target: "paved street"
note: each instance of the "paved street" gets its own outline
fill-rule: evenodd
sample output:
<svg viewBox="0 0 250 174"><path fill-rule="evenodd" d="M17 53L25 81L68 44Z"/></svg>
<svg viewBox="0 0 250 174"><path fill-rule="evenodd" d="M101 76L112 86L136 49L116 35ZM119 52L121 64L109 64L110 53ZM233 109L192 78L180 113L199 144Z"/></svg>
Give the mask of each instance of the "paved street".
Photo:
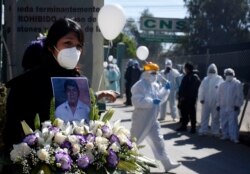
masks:
<svg viewBox="0 0 250 174"><path fill-rule="evenodd" d="M181 162L183 165L175 169L171 170L171 173L182 174L250 174L250 147L243 144L235 144L231 142L227 141L223 141L218 138L214 137L206 136L199 136L196 134L193 135L188 132L182 133L176 132L175 130L178 126L178 122L173 122L169 115L167 115L167 119L161 123L162 128L161 131L164 136L164 142L168 152L172 159ZM113 121L117 120L121 120L121 124L125 126L128 129L130 129L131 123L131 116L133 111L133 107L127 107L123 105L123 99L118 99L115 103L107 104L108 108L112 107L115 111L114 117L112 119ZM250 106L248 106L244 120L241 129L249 132L250 115L249 108ZM142 143L147 146L141 150L141 153L149 157L154 158L151 150L147 144L147 141ZM164 173L163 167L160 163L158 168L152 168L150 173ZM197 113L197 121L200 122L200 106L198 106Z"/></svg>

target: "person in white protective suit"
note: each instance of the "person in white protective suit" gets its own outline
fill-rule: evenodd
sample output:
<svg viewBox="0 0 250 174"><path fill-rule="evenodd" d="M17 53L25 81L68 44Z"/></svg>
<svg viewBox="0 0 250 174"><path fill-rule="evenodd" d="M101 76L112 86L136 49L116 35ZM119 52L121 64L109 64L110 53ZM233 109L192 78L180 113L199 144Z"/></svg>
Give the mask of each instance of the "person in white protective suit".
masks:
<svg viewBox="0 0 250 174"><path fill-rule="evenodd" d="M117 64L117 59L114 58L112 61L113 65L115 71L117 72L118 76L116 80L117 86L117 91L116 92L120 93L121 91L120 86L120 82L121 74L120 69Z"/></svg>
<svg viewBox="0 0 250 174"><path fill-rule="evenodd" d="M238 138L239 134L238 123L238 116L240 112L240 107L242 106L244 98L243 93L243 87L241 83L238 79L235 78L235 73L233 69L229 68L224 70L225 80L219 87L218 96L217 110L220 112L221 125L222 133L222 137L221 139L225 140L230 139L232 142L237 143L239 142Z"/></svg>
<svg viewBox="0 0 250 174"><path fill-rule="evenodd" d="M181 75L180 74L176 68L175 70L172 66L172 62L170 59L166 59L165 62L165 69L163 70L161 70L159 78L160 83L164 85L166 82L165 78L166 79L170 82L171 85L170 92L168 99L168 100L162 103L159 118L161 120L165 120L167 109L167 103L169 103L169 105L171 116L174 122L176 120L177 114L176 96L177 87L176 80L177 77Z"/></svg>
<svg viewBox="0 0 250 174"><path fill-rule="evenodd" d="M110 90L117 91L115 92L120 93L119 89L119 85L118 83L120 78L120 74L119 73L115 68L113 64L109 64L108 67L109 67L108 70L108 75L109 85L108 89Z"/></svg>
<svg viewBox="0 0 250 174"><path fill-rule="evenodd" d="M165 170L168 171L177 167L181 164L176 162L171 161L169 156L166 151L164 144L163 136L160 133L160 125L157 119L158 114L160 109L160 104L165 101L166 101L170 91L170 83L166 83L166 85L160 88L159 84L156 82L157 74L159 70L159 65L149 62L144 67L144 71L141 76L141 79L134 84L131 89L132 94L132 98L131 98L134 109L132 116L131 137L135 137L139 145L145 138L148 141L156 159L162 162Z"/></svg>
<svg viewBox="0 0 250 174"><path fill-rule="evenodd" d="M215 136L219 136L220 126L219 113L216 109L216 101L220 84L224 81L222 77L218 75L217 69L216 65L212 63L208 68L207 72L207 76L203 79L199 88L198 95L198 99L200 102L202 106L201 116L201 120L199 132L199 135L208 135L209 133L209 124L210 114L211 116L211 134Z"/></svg>

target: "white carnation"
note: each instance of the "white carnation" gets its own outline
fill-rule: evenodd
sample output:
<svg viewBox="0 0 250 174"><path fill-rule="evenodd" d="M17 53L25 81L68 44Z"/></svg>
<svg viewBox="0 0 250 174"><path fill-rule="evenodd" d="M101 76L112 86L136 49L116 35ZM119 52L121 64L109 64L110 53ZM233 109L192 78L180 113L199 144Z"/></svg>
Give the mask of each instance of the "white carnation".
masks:
<svg viewBox="0 0 250 174"><path fill-rule="evenodd" d="M38 158L43 161L45 161L49 158L49 154L47 150L45 149L40 149L37 153Z"/></svg>
<svg viewBox="0 0 250 174"><path fill-rule="evenodd" d="M31 148L25 143L19 143L21 144L13 145L13 149L10 153L11 160L14 162L18 162L20 159L24 159L23 158L31 153Z"/></svg>
<svg viewBox="0 0 250 174"><path fill-rule="evenodd" d="M78 144L73 144L72 147L73 154L76 154L80 152L80 145Z"/></svg>
<svg viewBox="0 0 250 174"><path fill-rule="evenodd" d="M69 135L68 137L68 141L72 144L74 144L79 143L79 139L74 135Z"/></svg>
<svg viewBox="0 0 250 174"><path fill-rule="evenodd" d="M61 128L64 126L64 121L62 119L58 118L56 118L53 123L54 126Z"/></svg>
<svg viewBox="0 0 250 174"><path fill-rule="evenodd" d="M116 142L115 142L108 148L111 149L116 152L119 152L120 148L120 144Z"/></svg>
<svg viewBox="0 0 250 174"><path fill-rule="evenodd" d="M60 132L56 133L54 141L59 144L62 144L65 140L65 139L68 137L64 135Z"/></svg>
<svg viewBox="0 0 250 174"><path fill-rule="evenodd" d="M99 144L98 147L98 151L102 153L106 153L107 151L107 147L109 147L105 144Z"/></svg>
<svg viewBox="0 0 250 174"><path fill-rule="evenodd" d="M87 150L92 150L94 148L94 144L92 142L88 142L85 147L86 147Z"/></svg>
<svg viewBox="0 0 250 174"><path fill-rule="evenodd" d="M99 127L96 132L96 136L99 137L103 136L102 135L102 131Z"/></svg>
<svg viewBox="0 0 250 174"><path fill-rule="evenodd" d="M96 137L95 141L96 139L96 145L98 146L102 144L108 145L109 141L107 138L101 137Z"/></svg>
<svg viewBox="0 0 250 174"><path fill-rule="evenodd" d="M83 135L85 131L84 132L84 127L76 126L74 128L74 133L77 134Z"/></svg>

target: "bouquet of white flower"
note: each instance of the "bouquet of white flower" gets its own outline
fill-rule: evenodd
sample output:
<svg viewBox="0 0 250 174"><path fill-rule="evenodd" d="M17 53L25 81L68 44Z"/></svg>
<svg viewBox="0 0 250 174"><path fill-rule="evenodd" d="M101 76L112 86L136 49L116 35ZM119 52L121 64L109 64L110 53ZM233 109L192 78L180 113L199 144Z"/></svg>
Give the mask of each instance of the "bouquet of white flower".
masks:
<svg viewBox="0 0 250 174"><path fill-rule="evenodd" d="M103 116L102 120L98 119L97 120L93 119L87 125L84 120L77 122L64 122L63 120L57 119L53 121L46 121L41 124L36 125L41 127L33 131L23 120L22 124L25 136L21 144L13 145L14 149L10 152L11 159L14 163L22 166L22 173L33 173L43 173L48 174L52 173L75 174L101 174L116 173L120 171L124 171L130 173L149 173L149 166L156 167L155 161L147 158L138 152L139 146L137 146L134 140L130 138L129 131L120 125L120 121L117 121L113 124L110 123L110 119L114 111L109 111Z"/></svg>

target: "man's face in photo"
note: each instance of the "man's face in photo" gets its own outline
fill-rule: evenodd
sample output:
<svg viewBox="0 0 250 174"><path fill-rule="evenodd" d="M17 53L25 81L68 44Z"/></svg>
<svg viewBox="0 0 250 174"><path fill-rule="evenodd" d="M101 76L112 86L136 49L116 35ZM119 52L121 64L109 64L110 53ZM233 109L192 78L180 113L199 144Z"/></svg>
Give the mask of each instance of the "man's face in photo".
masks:
<svg viewBox="0 0 250 174"><path fill-rule="evenodd" d="M78 91L76 87L74 86L67 86L66 90L67 98L68 102L74 104L72 103L77 103L79 94L78 95Z"/></svg>

